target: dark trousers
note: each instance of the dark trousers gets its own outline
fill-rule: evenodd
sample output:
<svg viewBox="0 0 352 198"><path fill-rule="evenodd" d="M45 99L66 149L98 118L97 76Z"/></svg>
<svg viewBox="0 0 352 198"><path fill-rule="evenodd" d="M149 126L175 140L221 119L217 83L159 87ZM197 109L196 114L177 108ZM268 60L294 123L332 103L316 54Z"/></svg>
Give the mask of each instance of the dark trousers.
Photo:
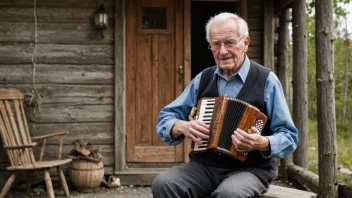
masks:
<svg viewBox="0 0 352 198"><path fill-rule="evenodd" d="M243 171L235 171L233 170L206 166L200 163L191 161L190 163L184 163L158 175L153 181L152 186L152 190L153 198L186 198L207 197L207 196L223 198L247 198L256 196L266 191L269 188L263 184L254 174Z"/></svg>

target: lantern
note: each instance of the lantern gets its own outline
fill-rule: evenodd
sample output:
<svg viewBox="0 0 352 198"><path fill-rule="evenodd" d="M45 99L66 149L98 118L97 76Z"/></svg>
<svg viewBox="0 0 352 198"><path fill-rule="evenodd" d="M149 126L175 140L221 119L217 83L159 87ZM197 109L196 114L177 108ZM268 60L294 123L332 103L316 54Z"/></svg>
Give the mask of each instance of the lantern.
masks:
<svg viewBox="0 0 352 198"><path fill-rule="evenodd" d="M108 15L104 8L104 5L101 5L98 10L97 9L94 13L94 20L95 26L96 28L101 30L101 35L103 39L104 37L103 30L108 28Z"/></svg>

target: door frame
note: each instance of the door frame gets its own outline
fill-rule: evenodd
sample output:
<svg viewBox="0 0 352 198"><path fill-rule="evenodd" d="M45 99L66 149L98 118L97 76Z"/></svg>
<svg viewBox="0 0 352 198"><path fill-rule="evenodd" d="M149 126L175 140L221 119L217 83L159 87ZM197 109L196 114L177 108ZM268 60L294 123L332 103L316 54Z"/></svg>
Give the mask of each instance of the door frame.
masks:
<svg viewBox="0 0 352 198"><path fill-rule="evenodd" d="M192 68L191 61L191 2L196 1L204 1L215 2L218 0L184 0L184 86L188 85L192 79L191 78L191 66ZM239 4L239 9L238 11L242 18L247 21L247 0L222 0L220 1L233 2L238 2ZM189 139L185 139L184 144L184 161L187 162L189 161L188 153L191 151L191 140Z"/></svg>
<svg viewBox="0 0 352 198"><path fill-rule="evenodd" d="M115 136L114 141L114 172L120 172L126 170L126 116L126 81L125 83L126 75L125 73L126 69L126 5L127 0L115 0L115 7L114 23L115 31L114 46L115 50L114 55L115 62L114 67L115 67L114 104L115 104L114 111L115 120L114 121L114 132ZM177 42L177 45L184 45L178 53L182 53L183 48L183 57L184 79L182 89L191 81L191 38L191 1L198 1L196 0L183 0L179 6L183 7L183 42ZM241 8L240 13L244 19L247 19L247 0L221 0L224 1L230 1L235 2L240 1L240 6ZM185 141L184 146L184 160L185 162L189 161L188 154L191 147L191 141ZM205 1L210 1L208 0L202 0ZM212 1L217 1L215 0L209 0ZM177 88L179 91L180 87Z"/></svg>
<svg viewBox="0 0 352 198"><path fill-rule="evenodd" d="M173 71L169 73L176 81L168 85L172 87L172 92L168 92L172 94L172 98L182 93L184 84L179 82L178 68L183 67L183 55L184 55L182 42L176 42L183 40L183 0L172 0L165 2L166 1L157 0L145 2L140 2L137 0L132 0L127 2L126 3L126 13L125 20L126 24L125 33L129 37L126 39L125 70L125 88L125 106L129 108L125 112L125 136L126 142L124 142L126 151L125 152L125 163L129 166L134 166L134 163L169 162L183 162L184 155L183 144L171 148L165 144L157 146L154 144L137 146L138 138L134 133L135 133L137 129L134 124L136 120L138 106L137 105L135 95L136 93L134 81L138 80L136 75L132 75L133 71L139 66L134 62L138 59L138 55L135 54L137 49L135 45L136 40L140 34L147 35L151 34L172 35L172 52L172 59L167 59L171 62L168 64ZM142 6L153 7L159 7L157 6L167 7L166 18L169 22L168 22L165 30L143 29L139 28L138 24L142 22L140 18L142 15ZM164 151L170 153L169 158L162 158L161 156ZM170 161L172 156L170 148L174 150L174 161ZM151 153L156 153L153 158L147 158ZM151 91L154 87L144 87ZM153 136L157 136L154 127ZM136 148L140 150L145 152L138 152ZM153 161L159 156L159 160ZM151 123L148 120L149 128ZM153 117L158 115L153 113ZM161 142L158 137L157 140Z"/></svg>

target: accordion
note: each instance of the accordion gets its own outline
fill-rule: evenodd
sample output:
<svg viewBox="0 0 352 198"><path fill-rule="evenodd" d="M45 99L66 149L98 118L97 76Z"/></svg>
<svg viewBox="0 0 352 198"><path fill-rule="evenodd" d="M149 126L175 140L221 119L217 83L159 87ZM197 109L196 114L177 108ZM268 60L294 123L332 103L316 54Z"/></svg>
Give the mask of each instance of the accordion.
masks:
<svg viewBox="0 0 352 198"><path fill-rule="evenodd" d="M202 143L199 144L192 142L192 151L197 152L208 151L213 150L218 153L228 155L241 161L245 161L248 153L241 153L236 150L232 142L231 136L237 128L239 128L248 133L252 133L251 127L254 126L260 133L263 129L267 121L267 116L261 113L259 109L243 101L225 96L210 98L203 98L198 101L194 119L204 121L206 125L210 125L210 133L208 141L201 139ZM192 112L191 115L193 118Z"/></svg>

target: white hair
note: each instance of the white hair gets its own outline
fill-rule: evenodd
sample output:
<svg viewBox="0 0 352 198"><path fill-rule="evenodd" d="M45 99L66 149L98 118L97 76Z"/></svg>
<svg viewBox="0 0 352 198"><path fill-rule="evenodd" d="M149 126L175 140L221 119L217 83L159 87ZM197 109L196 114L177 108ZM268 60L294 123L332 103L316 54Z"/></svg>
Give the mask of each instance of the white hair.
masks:
<svg viewBox="0 0 352 198"><path fill-rule="evenodd" d="M225 12L218 14L213 17L211 17L208 21L206 25L206 38L208 42L210 41L209 32L210 28L213 23L220 23L225 21L229 19L231 19L235 20L238 27L238 32L240 33L240 37L247 36L249 35L247 22L236 14Z"/></svg>

